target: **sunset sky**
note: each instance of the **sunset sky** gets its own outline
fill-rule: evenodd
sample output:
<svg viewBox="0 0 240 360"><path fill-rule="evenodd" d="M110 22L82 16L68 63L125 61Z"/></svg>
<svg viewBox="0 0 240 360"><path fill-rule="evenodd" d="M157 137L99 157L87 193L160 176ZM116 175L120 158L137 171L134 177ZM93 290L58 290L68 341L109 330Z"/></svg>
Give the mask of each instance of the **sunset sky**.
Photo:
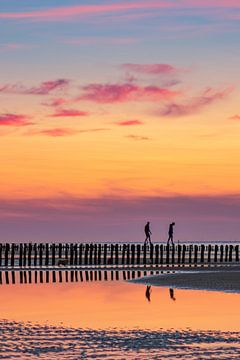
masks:
<svg viewBox="0 0 240 360"><path fill-rule="evenodd" d="M0 179L0 241L142 241L145 221L151 221L154 241L165 240L168 225L173 219L176 223L176 240L239 240L240 224L240 106L239 102L240 78L239 64L240 54L240 0L234 0L117 0L21 0L0 0L0 144L1 156Z"/></svg>

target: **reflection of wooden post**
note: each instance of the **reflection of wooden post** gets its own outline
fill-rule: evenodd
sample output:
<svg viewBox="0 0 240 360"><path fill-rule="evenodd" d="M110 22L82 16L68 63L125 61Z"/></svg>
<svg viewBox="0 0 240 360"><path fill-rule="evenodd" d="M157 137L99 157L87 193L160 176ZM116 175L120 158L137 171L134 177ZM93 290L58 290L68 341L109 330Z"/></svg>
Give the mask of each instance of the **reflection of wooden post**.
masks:
<svg viewBox="0 0 240 360"><path fill-rule="evenodd" d="M20 274L20 284L24 283L23 282L23 271L21 269Z"/></svg>
<svg viewBox="0 0 240 360"><path fill-rule="evenodd" d="M131 246L131 264L134 265L135 261L135 246L133 243Z"/></svg>
<svg viewBox="0 0 240 360"><path fill-rule="evenodd" d="M5 273L5 278L7 286L9 283L9 275L7 270Z"/></svg>
<svg viewBox="0 0 240 360"><path fill-rule="evenodd" d="M218 245L215 245L214 250L214 262L217 262L217 257L218 249Z"/></svg>
<svg viewBox="0 0 240 360"><path fill-rule="evenodd" d="M238 263L239 259L239 245L236 245L235 248L235 254L236 254L235 258Z"/></svg>
<svg viewBox="0 0 240 360"><path fill-rule="evenodd" d="M46 283L49 283L49 271L47 269L46 274Z"/></svg>
<svg viewBox="0 0 240 360"><path fill-rule="evenodd" d="M89 281L89 276L88 271L85 271L85 277L86 281Z"/></svg>
<svg viewBox="0 0 240 360"><path fill-rule="evenodd" d="M59 271L59 282L62 283L62 271Z"/></svg>
<svg viewBox="0 0 240 360"><path fill-rule="evenodd" d="M99 281L103 280L102 279L102 272L100 271L98 271Z"/></svg>
<svg viewBox="0 0 240 360"><path fill-rule="evenodd" d="M107 271L104 271L104 280L107 281L108 280L108 276Z"/></svg>
<svg viewBox="0 0 240 360"><path fill-rule="evenodd" d="M201 252L200 259L201 263L204 263L204 257L205 247L202 243L201 248Z"/></svg>
<svg viewBox="0 0 240 360"><path fill-rule="evenodd" d="M27 272L25 270L23 274L24 274L24 282L26 285L27 281Z"/></svg>
<svg viewBox="0 0 240 360"><path fill-rule="evenodd" d="M28 248L28 266L31 267L32 252L32 245L33 244L29 243Z"/></svg>
<svg viewBox="0 0 240 360"><path fill-rule="evenodd" d="M56 271L52 271L52 278L54 284L56 281Z"/></svg>
<svg viewBox="0 0 240 360"><path fill-rule="evenodd" d="M15 284L15 271L13 271L11 272L12 278L12 284Z"/></svg>
<svg viewBox="0 0 240 360"><path fill-rule="evenodd" d="M65 282L68 283L68 271L65 271Z"/></svg>
<svg viewBox="0 0 240 360"><path fill-rule="evenodd" d="M15 254L15 245L13 242L11 245L11 267L14 267L15 258L14 260Z"/></svg>
<svg viewBox="0 0 240 360"><path fill-rule="evenodd" d="M35 283L37 283L38 271L35 271L34 274L34 279Z"/></svg>
<svg viewBox="0 0 240 360"><path fill-rule="evenodd" d="M29 284L33 283L32 282L32 273L30 270L28 273L29 277L28 275L29 280Z"/></svg>
<svg viewBox="0 0 240 360"><path fill-rule="evenodd" d="M83 281L83 275L81 270L80 272L80 279L82 283Z"/></svg>
<svg viewBox="0 0 240 360"><path fill-rule="evenodd" d="M41 269L40 274L40 283L43 283L43 271Z"/></svg>
<svg viewBox="0 0 240 360"><path fill-rule="evenodd" d="M0 266L2 266L2 244L0 244Z"/></svg>

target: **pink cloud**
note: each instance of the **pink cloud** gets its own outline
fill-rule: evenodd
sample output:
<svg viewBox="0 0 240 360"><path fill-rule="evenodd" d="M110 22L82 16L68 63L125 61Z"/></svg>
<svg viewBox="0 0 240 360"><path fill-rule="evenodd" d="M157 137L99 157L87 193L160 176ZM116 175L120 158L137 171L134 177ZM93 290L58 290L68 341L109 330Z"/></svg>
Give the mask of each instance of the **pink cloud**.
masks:
<svg viewBox="0 0 240 360"><path fill-rule="evenodd" d="M28 88L20 84L16 84L10 85L8 84L0 87L0 93L20 94L41 95L48 95L54 91L60 90L64 90L69 84L69 80L63 79L57 79L57 80L42 82L39 86L35 87Z"/></svg>
<svg viewBox="0 0 240 360"><path fill-rule="evenodd" d="M138 141L142 141L151 140L149 137L136 135L131 134L126 136L126 137L130 139Z"/></svg>
<svg viewBox="0 0 240 360"><path fill-rule="evenodd" d="M203 92L200 96L192 99L187 103L184 104L170 103L163 108L159 113L162 116L172 116L174 117L190 115L199 111L203 108L217 101L225 99L232 91L232 88L228 88L221 91L217 91L211 88L209 88Z"/></svg>
<svg viewBox="0 0 240 360"><path fill-rule="evenodd" d="M124 126L129 126L138 125L142 125L143 123L142 121L138 120L125 120L127 121L122 121L116 122L117 125Z"/></svg>
<svg viewBox="0 0 240 360"><path fill-rule="evenodd" d="M55 112L55 113L50 116L53 117L77 117L88 116L89 114L88 112L76 110L74 109L59 109L59 110Z"/></svg>
<svg viewBox="0 0 240 360"><path fill-rule="evenodd" d="M57 107L67 104L68 100L67 100L63 98L56 98L54 99L53 99L48 102L45 102L41 104L47 106L52 107Z"/></svg>
<svg viewBox="0 0 240 360"><path fill-rule="evenodd" d="M174 74L177 70L176 68L171 65L167 64L135 64L127 63L122 65L122 68L128 71L130 71L145 74L155 74L153 75L160 74Z"/></svg>
<svg viewBox="0 0 240 360"><path fill-rule="evenodd" d="M0 13L0 19L14 19L59 20L79 16L96 15L100 14L139 10L164 9L183 9L213 8L239 8L240 4L238 0L181 0L174 2L166 1L148 1L123 2L94 5L80 5L60 7L54 7L43 10L39 10L26 12L4 12Z"/></svg>
<svg viewBox="0 0 240 360"><path fill-rule="evenodd" d="M229 119L236 120L240 120L240 115L236 114L236 115L230 117Z"/></svg>
<svg viewBox="0 0 240 360"><path fill-rule="evenodd" d="M33 130L26 132L25 135L30 136L36 135L40 135L54 137L59 137L70 136L75 135L80 133L84 133L99 132L111 130L108 128L96 128L80 130L73 129L67 128L53 128L53 129Z"/></svg>
<svg viewBox="0 0 240 360"><path fill-rule="evenodd" d="M83 86L84 93L77 100L84 100L93 101L99 103L113 103L117 102L138 101L149 101L168 100L173 98L180 94L179 92L167 89L168 88L161 88L157 86L147 86L143 87L130 83L126 83L122 84L90 84L84 87Z"/></svg>
<svg viewBox="0 0 240 360"><path fill-rule="evenodd" d="M24 115L20 115L8 113L4 114L0 114L0 126L12 126L19 127L23 126L32 125L33 123L28 121L30 118L30 116Z"/></svg>

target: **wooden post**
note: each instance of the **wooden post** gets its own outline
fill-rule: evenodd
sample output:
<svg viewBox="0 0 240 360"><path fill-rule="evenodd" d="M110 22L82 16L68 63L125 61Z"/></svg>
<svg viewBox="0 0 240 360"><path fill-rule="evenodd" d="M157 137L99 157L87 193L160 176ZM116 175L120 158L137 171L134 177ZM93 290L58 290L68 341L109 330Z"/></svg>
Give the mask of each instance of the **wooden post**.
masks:
<svg viewBox="0 0 240 360"><path fill-rule="evenodd" d="M23 266L26 267L27 261L27 245L28 244L24 243L23 254Z"/></svg>
<svg viewBox="0 0 240 360"><path fill-rule="evenodd" d="M24 282L26 285L27 281L27 272L25 270L23 274L24 274Z"/></svg>
<svg viewBox="0 0 240 360"><path fill-rule="evenodd" d="M133 243L131 246L131 264L134 265L135 261L135 246Z"/></svg>
<svg viewBox="0 0 240 360"><path fill-rule="evenodd" d="M2 244L0 244L0 266L2 266Z"/></svg>
<svg viewBox="0 0 240 360"><path fill-rule="evenodd" d="M211 263L211 255L212 247L209 243L208 248L208 261L207 259L208 263Z"/></svg>
<svg viewBox="0 0 240 360"><path fill-rule="evenodd" d="M175 246L173 243L172 248L172 264L176 263L175 262Z"/></svg>
<svg viewBox="0 0 240 360"><path fill-rule="evenodd" d="M110 246L110 258L108 260L108 264L111 264L112 266L114 259L114 246L112 243Z"/></svg>
<svg viewBox="0 0 240 360"><path fill-rule="evenodd" d="M65 274L65 282L68 283L68 271L66 269Z"/></svg>
<svg viewBox="0 0 240 360"><path fill-rule="evenodd" d="M39 266L42 267L43 261L43 246L42 242L39 246Z"/></svg>
<svg viewBox="0 0 240 360"><path fill-rule="evenodd" d="M126 261L127 259L126 263L127 261L127 265L130 265L130 246L131 245L127 244L127 254L126 259L127 257Z"/></svg>
<svg viewBox="0 0 240 360"><path fill-rule="evenodd" d="M170 255L169 257L170 253L170 246L171 245L167 244L166 249L166 263L168 267L170 260Z"/></svg>
<svg viewBox="0 0 240 360"><path fill-rule="evenodd" d="M229 247L227 244L225 247L225 262L229 261L228 260L228 257Z"/></svg>
<svg viewBox="0 0 240 360"><path fill-rule="evenodd" d="M239 245L236 245L235 248L235 252L236 256L235 257L237 263L239 260Z"/></svg>
<svg viewBox="0 0 240 360"><path fill-rule="evenodd" d="M49 271L47 269L46 274L46 283L49 283Z"/></svg>
<svg viewBox="0 0 240 360"><path fill-rule="evenodd" d="M160 263L162 266L163 262L163 251L164 253L163 249L164 251L163 244L161 244L160 247Z"/></svg>
<svg viewBox="0 0 240 360"><path fill-rule="evenodd" d="M145 243L143 246L143 264L146 265L147 261L147 246Z"/></svg>
<svg viewBox="0 0 240 360"><path fill-rule="evenodd" d="M28 273L28 279L30 285L32 282L32 272L31 269Z"/></svg>
<svg viewBox="0 0 240 360"><path fill-rule="evenodd" d="M88 263L88 258L89 248L89 244L87 244L85 245L85 249L84 264L87 265Z"/></svg>
<svg viewBox="0 0 240 360"><path fill-rule="evenodd" d="M24 283L23 282L23 272L21 269L19 276L20 274L20 284Z"/></svg>
<svg viewBox="0 0 240 360"><path fill-rule="evenodd" d="M94 265L97 265L98 261L97 260L97 244L95 244L94 247Z"/></svg>
<svg viewBox="0 0 240 360"><path fill-rule="evenodd" d="M98 271L99 279L100 282L102 279L102 272L100 271Z"/></svg>
<svg viewBox="0 0 240 360"><path fill-rule="evenodd" d="M62 257L62 243L59 243L58 248L58 258L61 259Z"/></svg>
<svg viewBox="0 0 240 360"><path fill-rule="evenodd" d="M38 244L34 243L34 265L36 268L37 264L37 245Z"/></svg>
<svg viewBox="0 0 240 360"><path fill-rule="evenodd" d="M125 263L125 258L126 246L127 245L123 244L122 253L122 265L126 264Z"/></svg>
<svg viewBox="0 0 240 360"><path fill-rule="evenodd" d="M150 261L152 265L153 263L154 249L154 245L152 244L150 244Z"/></svg>
<svg viewBox="0 0 240 360"><path fill-rule="evenodd" d="M158 243L155 247L155 264L158 265L159 263L159 247Z"/></svg>
<svg viewBox="0 0 240 360"><path fill-rule="evenodd" d="M37 285L38 272L39 271L35 270L34 275L34 281Z"/></svg>
<svg viewBox="0 0 240 360"><path fill-rule="evenodd" d="M15 245L13 242L11 245L11 267L14 267L15 259L14 260L15 254Z"/></svg>
<svg viewBox="0 0 240 360"><path fill-rule="evenodd" d="M118 265L119 263L119 246L117 243L115 246L115 264Z"/></svg>
<svg viewBox="0 0 240 360"><path fill-rule="evenodd" d="M194 245L194 260L195 266L197 264L198 258L198 245Z"/></svg>
<svg viewBox="0 0 240 360"><path fill-rule="evenodd" d="M11 272L12 276L12 284L15 284L15 271L13 271Z"/></svg>
<svg viewBox="0 0 240 360"><path fill-rule="evenodd" d="M205 245L202 244L201 247L201 252L200 259L201 263L204 263L204 259Z"/></svg>
<svg viewBox="0 0 240 360"><path fill-rule="evenodd" d="M54 271L56 270L52 271L52 274L53 278L52 279L54 284L56 281L56 271Z"/></svg>
<svg viewBox="0 0 240 360"><path fill-rule="evenodd" d="M185 261L186 251L186 246L184 243L182 250L182 264L185 265ZM181 257L181 249L180 251L180 259Z"/></svg>
<svg viewBox="0 0 240 360"><path fill-rule="evenodd" d="M93 263L93 244L90 244L90 248L89 259L89 264L92 265Z"/></svg>
<svg viewBox="0 0 240 360"><path fill-rule="evenodd" d="M181 258L182 246L178 244L177 249L178 257L178 261L177 259L178 264L181 264Z"/></svg>
<svg viewBox="0 0 240 360"><path fill-rule="evenodd" d="M40 283L43 283L43 272L44 271L40 270Z"/></svg>
<svg viewBox="0 0 240 360"><path fill-rule="evenodd" d="M189 245L189 264L193 263L192 262L192 254L193 246L191 245Z"/></svg>
<svg viewBox="0 0 240 360"><path fill-rule="evenodd" d="M80 244L79 249L79 262L78 260L79 265L82 265L82 261L83 249L83 244Z"/></svg>
<svg viewBox="0 0 240 360"><path fill-rule="evenodd" d="M67 244L65 244L65 259L68 260L68 253L69 245Z"/></svg>
<svg viewBox="0 0 240 360"><path fill-rule="evenodd" d="M107 265L107 244L104 244L104 254L103 265Z"/></svg>
<svg viewBox="0 0 240 360"><path fill-rule="evenodd" d="M80 273L80 279L82 283L84 281L82 271L78 272Z"/></svg>
<svg viewBox="0 0 240 360"><path fill-rule="evenodd" d="M233 245L230 245L229 248L229 262L232 262L232 257L233 249Z"/></svg>
<svg viewBox="0 0 240 360"><path fill-rule="evenodd" d="M48 266L49 264L49 245L50 244L46 243L45 250L45 265Z"/></svg>
<svg viewBox="0 0 240 360"><path fill-rule="evenodd" d="M224 248L222 244L220 247L220 262L223 262L224 250Z"/></svg>
<svg viewBox="0 0 240 360"><path fill-rule="evenodd" d="M55 266L56 264L56 245L54 244L52 244L52 266Z"/></svg>
<svg viewBox="0 0 240 360"><path fill-rule="evenodd" d="M19 267L22 267L23 263L22 259L23 261L23 245L21 242L19 252Z"/></svg>
<svg viewBox="0 0 240 360"><path fill-rule="evenodd" d="M74 244L74 265L77 266L78 264L78 245L76 244Z"/></svg>
<svg viewBox="0 0 240 360"><path fill-rule="evenodd" d="M62 271L59 271L59 282L62 283Z"/></svg>
<svg viewBox="0 0 240 360"><path fill-rule="evenodd" d="M73 245L71 242L70 247L70 264L72 267L73 263L74 252L73 249L74 251Z"/></svg>
<svg viewBox="0 0 240 360"><path fill-rule="evenodd" d="M8 271L5 271L5 277L6 283L8 286L9 282L9 276Z"/></svg>
<svg viewBox="0 0 240 360"><path fill-rule="evenodd" d="M127 272L123 271L123 279L126 280L126 273Z"/></svg>
<svg viewBox="0 0 240 360"><path fill-rule="evenodd" d="M101 256L101 251L102 249L101 244L98 244L98 265L101 265L101 259L102 261Z"/></svg>
<svg viewBox="0 0 240 360"><path fill-rule="evenodd" d="M5 246L5 267L8 267L8 262L10 247L11 246L7 243Z"/></svg>
<svg viewBox="0 0 240 360"><path fill-rule="evenodd" d="M29 243L28 248L28 266L31 267L32 252L32 245L33 244Z"/></svg>
<svg viewBox="0 0 240 360"><path fill-rule="evenodd" d="M217 257L218 249L218 245L215 245L214 250L214 262L217 263Z"/></svg>

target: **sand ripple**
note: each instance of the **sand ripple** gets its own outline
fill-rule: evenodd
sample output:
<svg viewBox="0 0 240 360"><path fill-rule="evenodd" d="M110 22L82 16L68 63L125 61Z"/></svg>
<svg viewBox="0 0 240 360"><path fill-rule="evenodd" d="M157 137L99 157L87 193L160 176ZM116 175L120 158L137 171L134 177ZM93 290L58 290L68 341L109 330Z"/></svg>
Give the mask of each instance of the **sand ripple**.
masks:
<svg viewBox="0 0 240 360"><path fill-rule="evenodd" d="M1 334L0 341L0 359L49 359L53 360L58 359L151 359L240 359L240 351L239 332L199 331L184 330L180 331L159 329L158 331L135 329L131 330L117 329L100 330L86 329L78 329L45 325L34 325L30 323L20 323L12 321L0 320L0 327Z"/></svg>

